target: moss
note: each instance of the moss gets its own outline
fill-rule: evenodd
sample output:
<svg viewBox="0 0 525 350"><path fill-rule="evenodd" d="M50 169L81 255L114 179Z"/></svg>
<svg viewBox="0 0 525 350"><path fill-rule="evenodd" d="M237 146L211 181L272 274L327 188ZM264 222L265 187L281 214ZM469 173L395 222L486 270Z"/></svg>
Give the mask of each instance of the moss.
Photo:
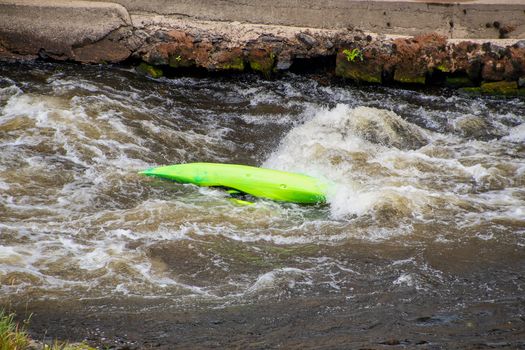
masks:
<svg viewBox="0 0 525 350"><path fill-rule="evenodd" d="M261 63L259 62L254 61L250 61L250 68L255 71L263 71L263 67Z"/></svg>
<svg viewBox="0 0 525 350"><path fill-rule="evenodd" d="M273 64L263 63L262 63L258 61L250 61L250 68L254 71L260 72L267 77L270 76L272 70Z"/></svg>
<svg viewBox="0 0 525 350"><path fill-rule="evenodd" d="M467 87L459 89L459 91L470 95L478 95L501 96L514 96L525 97L525 88L518 88L516 82L509 82L504 81L500 82L483 83L480 87Z"/></svg>
<svg viewBox="0 0 525 350"><path fill-rule="evenodd" d="M230 70L243 71L245 67L244 60L241 58L243 57L238 57L231 62L222 64L218 68L222 70Z"/></svg>
<svg viewBox="0 0 525 350"><path fill-rule="evenodd" d="M401 83L406 84L425 84L426 82L426 76L422 75L423 76L415 76L399 74L397 72L394 75L394 80Z"/></svg>
<svg viewBox="0 0 525 350"><path fill-rule="evenodd" d="M475 85L471 79L467 76L465 75L462 75L458 76L446 76L445 80L445 84L450 87L458 88L461 87L471 87Z"/></svg>
<svg viewBox="0 0 525 350"><path fill-rule="evenodd" d="M179 54L170 54L169 58L168 65L173 68L186 68L190 67L195 66L195 60L191 59L188 58L183 55Z"/></svg>
<svg viewBox="0 0 525 350"><path fill-rule="evenodd" d="M362 70L356 69L336 69L336 75L342 77L351 79L359 82L376 83L382 83L382 78L380 74L376 74L374 75Z"/></svg>
<svg viewBox="0 0 525 350"><path fill-rule="evenodd" d="M271 74L273 70L275 62L275 54L271 52L269 54L261 57L251 57L249 61L250 67L253 71L259 72L263 74L267 79Z"/></svg>
<svg viewBox="0 0 525 350"><path fill-rule="evenodd" d="M446 73L449 73L450 71L450 69L446 66L443 64L436 66L435 68L439 71Z"/></svg>
<svg viewBox="0 0 525 350"><path fill-rule="evenodd" d="M369 60L363 61L356 59L357 55L353 61L348 59L347 54L343 51L338 54L336 64L335 74L340 77L352 79L358 82L377 83L382 83L382 65L378 62Z"/></svg>
<svg viewBox="0 0 525 350"><path fill-rule="evenodd" d="M381 83L382 81L382 80L381 76L375 76L361 73L357 75L356 75L359 80L370 83Z"/></svg>
<svg viewBox="0 0 525 350"><path fill-rule="evenodd" d="M142 74L147 75L153 78L159 78L163 76L163 72L161 68L155 67L144 62L143 62L137 67L137 71Z"/></svg>
<svg viewBox="0 0 525 350"><path fill-rule="evenodd" d="M497 82L481 83L481 90L484 94L495 95L514 96L518 94L518 85L516 81L501 81Z"/></svg>

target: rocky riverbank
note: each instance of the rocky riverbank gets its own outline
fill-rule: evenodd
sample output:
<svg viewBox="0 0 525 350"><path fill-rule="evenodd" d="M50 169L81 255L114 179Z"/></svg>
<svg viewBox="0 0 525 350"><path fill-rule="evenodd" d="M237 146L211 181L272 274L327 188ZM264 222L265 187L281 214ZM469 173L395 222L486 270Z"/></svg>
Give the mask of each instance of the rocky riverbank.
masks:
<svg viewBox="0 0 525 350"><path fill-rule="evenodd" d="M514 17L502 22L498 17L485 23L485 27L496 31L501 39L451 39L442 33L427 33L422 26L416 36L371 33L352 26L345 28L314 28L198 19L194 17L166 15L136 11L129 13L125 7L115 3L80 1L64 3L49 1L40 3L30 0L21 1L3 0L0 4L2 9L0 31L0 60L9 61L42 59L97 64L131 61L139 66L138 70L155 77L160 77L165 69L201 69L211 72L229 72L256 71L267 77L296 66L324 69L327 73L359 82L374 83L430 84L443 83L455 87L468 87L465 91L473 93L497 93L507 95L525 95L525 41L515 37L521 26Z"/></svg>

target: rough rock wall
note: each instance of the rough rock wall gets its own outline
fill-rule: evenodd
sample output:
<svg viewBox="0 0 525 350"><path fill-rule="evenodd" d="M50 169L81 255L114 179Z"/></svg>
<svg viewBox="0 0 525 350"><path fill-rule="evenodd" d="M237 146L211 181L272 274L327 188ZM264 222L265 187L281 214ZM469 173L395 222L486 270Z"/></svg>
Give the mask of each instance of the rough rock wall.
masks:
<svg viewBox="0 0 525 350"><path fill-rule="evenodd" d="M525 85L525 40L453 40L436 33L420 35L414 37L377 35L352 28L328 29L211 21L151 14L130 14L120 5L111 3L78 1L48 1L40 3L36 0L0 0L0 60L32 60L38 58L73 61L83 63L97 63L120 62L130 59L143 61L142 70L153 76L161 76L163 67L180 68L199 68L211 71L255 71L267 76L288 69L299 60L311 60L312 65L319 64L314 59L324 57L323 63L338 76L360 82L377 83L391 82L424 84L431 82L435 76L444 76L451 85L468 86L497 81L509 82L517 88Z"/></svg>

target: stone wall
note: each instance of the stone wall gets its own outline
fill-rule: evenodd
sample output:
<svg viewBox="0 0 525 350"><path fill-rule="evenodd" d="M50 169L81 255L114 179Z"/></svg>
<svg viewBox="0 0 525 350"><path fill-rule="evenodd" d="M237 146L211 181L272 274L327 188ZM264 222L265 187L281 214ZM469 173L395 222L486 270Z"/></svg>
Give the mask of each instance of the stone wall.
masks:
<svg viewBox="0 0 525 350"><path fill-rule="evenodd" d="M201 20L188 15L160 15L150 9L152 3L167 3L163 11L171 14L176 3L191 7L188 2L162 0L150 2L130 0L119 0L122 4L88 1L0 0L0 60L23 60L46 59L84 63L116 63L126 61L143 62L138 70L157 78L165 69L204 69L210 71L256 71L267 77L290 68L294 63L310 61L311 65L324 65L327 73L359 82L382 83L426 84L444 81L453 86L486 87L480 92L505 90L505 94L521 94L524 90L519 90L525 83L525 40L513 39L451 39L439 31L409 36L379 34L361 30L355 26L324 28L258 24L234 21ZM396 1L371 2L348 1L344 3L385 3L389 6L402 6ZM490 27L483 24L484 29L504 28L503 23L491 20ZM443 9L457 9L477 2L472 1L467 4L443 5ZM518 6L525 19L525 5L516 4L509 0L511 8ZM499 81L507 82L503 88L486 85ZM243 6L254 5L252 0L238 0ZM489 1L480 1L479 6L492 6ZM308 0L297 7L314 6ZM323 6L340 4L334 0L326 2ZM264 6L277 6L277 2L267 1ZM433 27L418 26L418 31L424 31ZM517 24L514 30L507 32L509 36L521 27ZM417 6L431 6L418 2ZM231 16L242 16L240 11ZM407 15L417 17L416 12Z"/></svg>

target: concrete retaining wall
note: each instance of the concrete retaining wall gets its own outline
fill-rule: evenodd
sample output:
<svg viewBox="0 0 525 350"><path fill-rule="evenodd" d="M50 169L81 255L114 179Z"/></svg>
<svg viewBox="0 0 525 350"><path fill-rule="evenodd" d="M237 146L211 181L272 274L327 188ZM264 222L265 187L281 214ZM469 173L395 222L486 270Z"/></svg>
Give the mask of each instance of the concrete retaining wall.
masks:
<svg viewBox="0 0 525 350"><path fill-rule="evenodd" d="M352 27L367 31L389 34L412 35L434 32L453 38L498 38L502 36L513 38L525 38L525 1L512 0L496 1L445 1L441 0L425 1L404 0L400 1L384 0L375 1L337 0L167 0L113 0L128 9L130 13L145 12L167 15L187 16L198 19L220 21L236 21L254 23L322 28L332 29Z"/></svg>
<svg viewBox="0 0 525 350"><path fill-rule="evenodd" d="M0 0L0 60L29 60L39 58L92 63L121 62L132 57L152 65L143 67L145 71L157 76L159 71L152 66L168 66L172 68L202 68L212 71L257 71L267 76L281 70L287 70L298 60L326 57L334 59L331 68L336 75L359 81L380 83L391 82L427 84L437 72L457 79L459 74L470 85L498 81L514 82L517 89L525 84L525 40L518 40L525 37L525 0L474 0L454 2L445 0L434 0L430 3L412 0L399 1L305 0L149 0L82 1L36 0ZM401 34L418 36L411 39Z"/></svg>
<svg viewBox="0 0 525 350"><path fill-rule="evenodd" d="M100 41L111 33L123 27L131 26L131 21L128 11L121 5L114 3L83 1L66 1L10 0L0 0L0 56L25 59L37 57L39 52L56 58L75 59L75 49L87 46ZM124 58L120 55L111 60L117 60Z"/></svg>

